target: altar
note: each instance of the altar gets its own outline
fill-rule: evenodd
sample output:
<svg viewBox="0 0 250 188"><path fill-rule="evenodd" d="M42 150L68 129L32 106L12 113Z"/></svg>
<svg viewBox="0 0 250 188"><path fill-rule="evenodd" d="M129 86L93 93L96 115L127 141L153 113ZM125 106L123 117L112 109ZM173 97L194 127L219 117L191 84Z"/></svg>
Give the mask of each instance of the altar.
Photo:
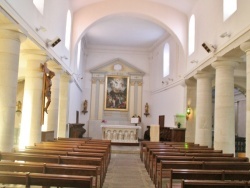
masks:
<svg viewBox="0 0 250 188"><path fill-rule="evenodd" d="M101 125L102 131L102 139L105 140L111 140L111 142L116 142L133 143L138 143L138 132L141 128L140 126L122 125Z"/></svg>

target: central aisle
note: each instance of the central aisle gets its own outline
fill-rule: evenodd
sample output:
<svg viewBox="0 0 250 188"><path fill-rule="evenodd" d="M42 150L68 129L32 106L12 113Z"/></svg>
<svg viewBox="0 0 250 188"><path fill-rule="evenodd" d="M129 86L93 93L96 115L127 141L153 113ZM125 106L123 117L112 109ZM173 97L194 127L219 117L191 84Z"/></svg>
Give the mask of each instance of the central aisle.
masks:
<svg viewBox="0 0 250 188"><path fill-rule="evenodd" d="M109 165L103 188L153 188L155 187L147 172L143 163L141 162L139 154L139 146L112 146L112 150L111 161Z"/></svg>

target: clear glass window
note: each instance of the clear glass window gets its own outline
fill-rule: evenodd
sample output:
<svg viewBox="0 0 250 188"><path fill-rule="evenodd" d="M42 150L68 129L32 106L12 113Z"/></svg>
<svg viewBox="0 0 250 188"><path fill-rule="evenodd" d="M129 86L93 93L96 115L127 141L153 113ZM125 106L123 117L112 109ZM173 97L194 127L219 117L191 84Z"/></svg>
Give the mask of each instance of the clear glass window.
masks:
<svg viewBox="0 0 250 188"><path fill-rule="evenodd" d="M44 0L33 0L33 3L39 12L43 15L44 9Z"/></svg>
<svg viewBox="0 0 250 188"><path fill-rule="evenodd" d="M71 32L71 27L72 21L71 14L70 10L68 10L67 15L66 25L65 40L65 46L69 51L70 46Z"/></svg>
<svg viewBox="0 0 250 188"><path fill-rule="evenodd" d="M223 0L223 21L226 21L235 11L236 13L237 7L237 0Z"/></svg>
<svg viewBox="0 0 250 188"><path fill-rule="evenodd" d="M170 71L169 72L170 66L170 48L168 43L166 43L164 47L163 56L163 77L164 77L168 76Z"/></svg>
<svg viewBox="0 0 250 188"><path fill-rule="evenodd" d="M77 57L77 70L79 70L80 66L81 50L81 42L80 40L78 44Z"/></svg>
<svg viewBox="0 0 250 188"><path fill-rule="evenodd" d="M195 17L193 14L190 18L189 23L189 32L188 36L189 34L188 38L189 42L188 45L189 55L190 55L194 52L195 48Z"/></svg>

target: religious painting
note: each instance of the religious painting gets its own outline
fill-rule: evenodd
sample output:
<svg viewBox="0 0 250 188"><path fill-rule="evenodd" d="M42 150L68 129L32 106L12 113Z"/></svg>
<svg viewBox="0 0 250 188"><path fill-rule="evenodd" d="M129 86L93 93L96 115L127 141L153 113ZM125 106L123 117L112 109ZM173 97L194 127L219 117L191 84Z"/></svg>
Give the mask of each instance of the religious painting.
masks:
<svg viewBox="0 0 250 188"><path fill-rule="evenodd" d="M129 82L129 77L121 76L108 76L106 77L105 88L105 97L104 110L109 110L124 111L128 111L128 102Z"/></svg>

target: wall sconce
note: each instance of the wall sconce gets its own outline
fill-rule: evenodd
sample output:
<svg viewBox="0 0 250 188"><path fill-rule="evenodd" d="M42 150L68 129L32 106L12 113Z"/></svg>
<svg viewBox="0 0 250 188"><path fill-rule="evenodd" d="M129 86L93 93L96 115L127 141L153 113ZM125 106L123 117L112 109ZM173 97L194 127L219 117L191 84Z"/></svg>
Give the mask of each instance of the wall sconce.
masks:
<svg viewBox="0 0 250 188"><path fill-rule="evenodd" d="M194 64L192 63L198 63L198 60L192 60L190 63Z"/></svg>
<svg viewBox="0 0 250 188"><path fill-rule="evenodd" d="M56 39L50 40L48 39L46 42L46 47L50 47L48 46L54 47L62 40L58 37L54 38Z"/></svg>
<svg viewBox="0 0 250 188"><path fill-rule="evenodd" d="M88 112L87 109L88 104L87 100L84 100L83 105L83 109L82 113L84 113L84 115Z"/></svg>
<svg viewBox="0 0 250 188"><path fill-rule="evenodd" d="M16 106L16 112L20 112L21 114L22 110L21 112L22 108L22 102L21 101L17 101Z"/></svg>
<svg viewBox="0 0 250 188"><path fill-rule="evenodd" d="M189 118L190 113L191 115L191 109L188 105L186 112L186 120L190 119Z"/></svg>
<svg viewBox="0 0 250 188"><path fill-rule="evenodd" d="M230 33L226 32L223 33L219 36L222 38L228 37L228 38L232 35Z"/></svg>
<svg viewBox="0 0 250 188"><path fill-rule="evenodd" d="M209 53L215 51L216 48L217 47L206 42L204 42L203 44L202 42L202 47Z"/></svg>
<svg viewBox="0 0 250 188"><path fill-rule="evenodd" d="M147 102L145 105L145 111L144 115L147 117L149 114L150 116L149 110L149 106Z"/></svg>

